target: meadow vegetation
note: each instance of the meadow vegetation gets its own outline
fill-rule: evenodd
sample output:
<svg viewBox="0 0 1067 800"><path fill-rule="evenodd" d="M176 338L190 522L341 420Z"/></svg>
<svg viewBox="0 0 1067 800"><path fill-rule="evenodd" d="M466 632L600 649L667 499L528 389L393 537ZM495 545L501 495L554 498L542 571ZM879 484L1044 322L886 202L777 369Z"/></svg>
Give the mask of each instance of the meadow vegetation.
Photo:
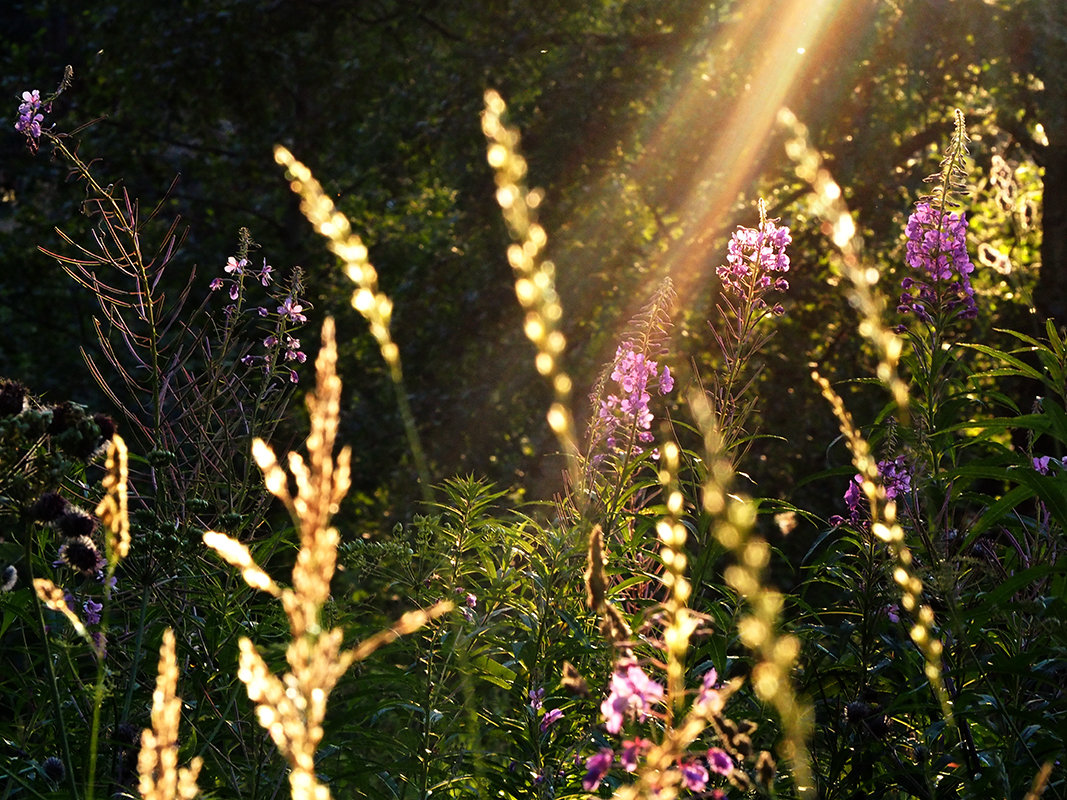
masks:
<svg viewBox="0 0 1067 800"><path fill-rule="evenodd" d="M50 154L75 180L89 225L41 232L42 248L99 307L86 363L109 408L41 400L18 380L0 381L0 799L13 798L552 798L581 797L982 798L1065 797L1067 578L1062 540L1067 516L1067 334L1050 318L1025 331L1004 328L996 313L1034 285L1008 285L1012 262L984 235L1007 218L1033 228L1026 194L1004 160L985 175L968 156L968 120L956 110L925 190L878 224L900 223L898 265L885 271L868 258L842 188L796 115L780 111L776 126L801 192L773 218L761 199L720 254L711 351L685 354L674 322L694 312L666 278L619 334L587 398L569 372L567 315L539 212L544 202L501 94L486 92L481 119L487 166L511 241L505 249L533 369L545 382L544 424L558 444L549 462L560 476L553 496L467 474L434 475L410 397L393 309L363 240L298 154L277 146L277 166L352 286L351 308L368 326L395 394L410 486L391 526L349 529L339 524L358 441L344 441L336 323L313 308L304 271L273 267L245 228L211 274L174 282L183 228L100 174L90 155L93 132L61 133L48 117L78 86L68 71L54 93L23 92L14 127L31 151ZM793 275L810 267L791 256L794 236L818 237L829 278L821 290L847 302L858 370L846 378L821 374L829 343L813 333L810 351L773 349L821 393L833 440L795 441L787 424L790 399L763 392L776 336L792 315L826 309L791 296ZM826 453L826 470L774 487L775 469L751 463L788 447Z"/></svg>

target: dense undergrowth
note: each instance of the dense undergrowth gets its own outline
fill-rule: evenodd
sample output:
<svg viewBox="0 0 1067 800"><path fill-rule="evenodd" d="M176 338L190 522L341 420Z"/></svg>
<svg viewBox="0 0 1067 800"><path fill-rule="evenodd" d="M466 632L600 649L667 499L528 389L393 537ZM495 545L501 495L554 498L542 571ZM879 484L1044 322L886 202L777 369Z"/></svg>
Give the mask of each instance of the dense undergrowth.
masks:
<svg viewBox="0 0 1067 800"><path fill-rule="evenodd" d="M47 115L70 81L49 98L25 92L16 127L32 148L50 148L84 187L88 229L44 247L101 306L96 332L105 361L87 364L114 406L109 417L70 403L44 405L15 380L0 383L0 769L2 797L505 797L1063 797L1067 612L1062 541L1067 505L1062 459L1067 438L1067 342L1051 321L1038 336L996 328L997 293L973 282L967 216L972 213L966 127L961 113L926 197L918 198L905 228L899 293L866 262L841 191L790 114L780 116L798 178L809 186L798 212L821 220L835 288L847 297L875 372L834 384L809 368L841 430L835 465L803 486L844 500L832 519L744 478L746 458L770 439L789 447L789 430L773 430L759 380L763 354L789 301L791 229L760 205L723 254L712 352L693 369L675 360L676 294L667 281L632 320L582 412L567 367L562 309L524 162L500 97L489 92L482 124L512 245L506 252L538 370L552 389L546 422L557 438L567 480L555 501L532 502L471 475L435 479L425 461L391 328L392 308L361 241L304 165L282 147L275 153L306 213L354 282L353 308L367 320L396 389L421 503L384 537L331 526L348 487L351 452L337 441L341 393L332 320L315 321L298 268L286 273L269 265L246 230L216 274L172 287L167 269L179 255L183 232L98 175L76 139L48 128ZM323 329L303 451L280 461L268 442L290 428L307 333L317 321ZM871 418L854 420L846 406L857 390L881 393Z"/></svg>

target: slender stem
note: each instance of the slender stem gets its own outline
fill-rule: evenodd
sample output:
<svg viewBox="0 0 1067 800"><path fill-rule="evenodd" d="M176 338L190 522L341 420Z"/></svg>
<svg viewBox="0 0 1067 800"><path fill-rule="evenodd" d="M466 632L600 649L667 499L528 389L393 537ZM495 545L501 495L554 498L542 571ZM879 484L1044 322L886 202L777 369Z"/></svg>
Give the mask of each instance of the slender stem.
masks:
<svg viewBox="0 0 1067 800"><path fill-rule="evenodd" d="M80 795L74 773L72 756L59 693L49 638L41 601L34 590L32 595L45 655L50 693L54 707L56 723L61 744L69 787L73 800L78 800ZM20 526L23 532L24 544L24 557L31 587L34 579L31 541L33 530L24 517L20 515Z"/></svg>
<svg viewBox="0 0 1067 800"><path fill-rule="evenodd" d="M404 385L400 363L390 364L390 374L395 391L397 403L412 456L414 460L423 500L427 503L432 502L432 495L430 485L430 475L428 466Z"/></svg>
<svg viewBox="0 0 1067 800"><path fill-rule="evenodd" d="M148 587L144 587L143 591L137 631L134 647L134 655L122 713L122 721L128 721L136 680L143 655L143 643L146 617L151 593Z"/></svg>
<svg viewBox="0 0 1067 800"><path fill-rule="evenodd" d="M101 712L104 695L104 684L106 672L102 653L97 655L98 663L97 679L94 688L92 721L90 734L88 764L88 776L86 790L86 800L93 800L95 793L95 784Z"/></svg>
<svg viewBox="0 0 1067 800"><path fill-rule="evenodd" d="M97 662L97 675L93 695L93 711L90 732L88 774L86 800L93 800L95 793L95 783L99 742L100 722L105 691L105 680L107 673L105 650L111 610L112 585L117 564L116 558L109 550L109 560L104 582L104 605L99 632L100 641L93 649Z"/></svg>
<svg viewBox="0 0 1067 800"><path fill-rule="evenodd" d="M134 277L139 287L135 291L139 301L140 314L148 329L146 338L150 360L149 379L151 383L152 403L152 437L156 446L163 446L161 436L163 425L159 334L157 328L157 300L152 293L152 284L141 254L139 235L134 214L132 208L122 209L108 188L101 186L92 174L88 166L59 137L49 134L50 139L56 147L86 181L96 195L96 202L105 218L117 219L119 231L130 239L130 249L119 247L136 273ZM164 481L160 486L166 497L167 485ZM112 208L109 212L103 208L105 202ZM118 263L111 259L112 266ZM128 209L130 217L125 217Z"/></svg>

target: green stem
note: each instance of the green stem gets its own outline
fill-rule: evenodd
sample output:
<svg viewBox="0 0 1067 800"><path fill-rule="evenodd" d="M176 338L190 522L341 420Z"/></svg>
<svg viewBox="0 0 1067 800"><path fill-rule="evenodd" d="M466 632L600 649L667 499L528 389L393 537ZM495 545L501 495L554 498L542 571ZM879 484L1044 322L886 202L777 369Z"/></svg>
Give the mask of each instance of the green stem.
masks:
<svg viewBox="0 0 1067 800"><path fill-rule="evenodd" d="M400 364L390 364L390 375L395 390L398 409L400 413L409 447L414 460L423 501L428 504L432 502L432 497L430 485L430 475L426 459L404 385L402 372Z"/></svg>
<svg viewBox="0 0 1067 800"><path fill-rule="evenodd" d="M122 720L128 722L136 680L143 656L143 644L147 611L151 594L149 587L144 587L142 594L142 600L137 631L134 648L134 656L122 712Z"/></svg>
<svg viewBox="0 0 1067 800"><path fill-rule="evenodd" d="M97 678L94 689L93 711L89 747L88 778L86 793L86 800L93 800L95 792L95 783L99 738L100 721L104 692L105 669L103 655L98 655L98 667Z"/></svg>
<svg viewBox="0 0 1067 800"><path fill-rule="evenodd" d="M41 638L44 647L50 693L54 707L56 723L65 764L67 780L73 800L78 800L79 793L74 774L73 761L55 672L52 653L41 601L35 590L32 595L38 621ZM33 531L23 516L19 522L24 534L24 557L31 587L34 579L31 542Z"/></svg>
<svg viewBox="0 0 1067 800"><path fill-rule="evenodd" d="M117 563L115 553L108 552L109 561L104 582L104 607L99 631L100 635L100 644L93 648L97 661L97 674L93 696L93 711L89 745L88 781L87 785L86 800L93 800L95 793L95 782L99 744L100 722L105 691L104 689L107 670L104 651L109 624L111 605L112 584Z"/></svg>

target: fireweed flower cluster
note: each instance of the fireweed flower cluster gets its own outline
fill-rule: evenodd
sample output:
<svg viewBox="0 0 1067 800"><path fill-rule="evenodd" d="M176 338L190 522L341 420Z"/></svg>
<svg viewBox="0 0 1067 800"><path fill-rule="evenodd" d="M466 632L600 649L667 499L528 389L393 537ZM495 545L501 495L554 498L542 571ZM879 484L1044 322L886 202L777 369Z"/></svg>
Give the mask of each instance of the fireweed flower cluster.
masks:
<svg viewBox="0 0 1067 800"><path fill-rule="evenodd" d="M31 91L24 91L21 96L22 100L18 108L18 118L14 126L16 130L27 138L27 144L31 151L37 150L42 132L41 124L44 120L44 114L51 110L51 103L42 103L39 90L35 89Z"/></svg>
<svg viewBox="0 0 1067 800"><path fill-rule="evenodd" d="M717 274L724 292L743 302L750 301L755 309L767 309L767 304L763 297L769 290L784 292L790 287L784 275L789 270L790 260L785 251L791 240L790 228L776 224L776 220L763 219L759 228L753 229L739 226L731 237L727 250L727 264L717 268ZM785 311L779 303L772 308L773 314L780 315Z"/></svg>
<svg viewBox="0 0 1067 800"><path fill-rule="evenodd" d="M264 258L260 267L253 267L246 257L230 256L223 268L226 277L218 276L211 280L209 287L212 292L224 291L232 302L224 308L224 313L228 324L234 324L250 304L245 279L259 283L268 293L262 304L255 307L255 317L270 320L270 331L262 340L263 354L248 353L239 360L246 366L260 366L268 377L278 375L296 384L299 377L290 364L306 362L306 354L302 351L300 340L291 334L307 321L307 301L299 298L302 287L300 268L295 269L288 289L281 289L274 284L274 269Z"/></svg>
<svg viewBox="0 0 1067 800"><path fill-rule="evenodd" d="M647 676L640 666L631 662L620 662L613 673L610 684L610 692L600 707L606 723L606 728L610 733L618 734L626 717L633 717L642 722L650 715L652 706L662 701L664 694L664 687Z"/></svg>
<svg viewBox="0 0 1067 800"><path fill-rule="evenodd" d="M898 311L905 314L912 313L923 322L930 323L937 319L972 319L977 316L977 308L970 280L974 267L969 258L966 245L967 222L963 212L955 213L932 207L929 203L920 202L909 218L905 231L907 238L905 261L914 274L903 278Z"/></svg>
<svg viewBox="0 0 1067 800"><path fill-rule="evenodd" d="M637 773L643 758L648 757L653 781L660 789L676 785L700 796L723 797L723 791L708 787L712 775L722 776L741 788L750 788L746 776L736 771L735 755L739 760L752 752L750 736L755 724L744 722L739 725L721 716L726 696L734 687L724 690L717 686L717 673L712 669L706 673L690 714L676 734L690 742L707 721L723 742L723 746L683 752L675 757L669 775L661 773L664 747L640 736L624 739L616 750L610 747L602 748L586 760L582 787L587 791L595 791L610 770L619 765L628 773ZM612 675L608 696L600 706L606 729L611 734L620 734L627 719L641 723L651 716L662 716L652 709L665 701L665 687L651 678L633 659L622 659ZM768 784L773 776L765 776ZM762 759L770 763L768 755ZM642 780L650 780L647 773Z"/></svg>
<svg viewBox="0 0 1067 800"><path fill-rule="evenodd" d="M598 417L608 449L616 453L627 452L631 455L641 454L643 448L637 443L650 444L654 439L651 428L654 417L648 406L651 399L650 389L656 389L661 396L673 391L674 381L669 369L666 365L660 372L659 364L628 342L618 346L610 377L615 384L617 393L611 393L601 399L598 413Z"/></svg>
<svg viewBox="0 0 1067 800"><path fill-rule="evenodd" d="M902 455L892 460L882 460L877 463L877 470L883 481L887 500L896 501L912 493L911 477ZM840 525L847 522L856 527L864 529L868 526L870 516L865 494L862 488L864 479L862 475L857 474L852 478L844 495L845 502L849 512L847 519L836 515L831 520L832 524Z"/></svg>

